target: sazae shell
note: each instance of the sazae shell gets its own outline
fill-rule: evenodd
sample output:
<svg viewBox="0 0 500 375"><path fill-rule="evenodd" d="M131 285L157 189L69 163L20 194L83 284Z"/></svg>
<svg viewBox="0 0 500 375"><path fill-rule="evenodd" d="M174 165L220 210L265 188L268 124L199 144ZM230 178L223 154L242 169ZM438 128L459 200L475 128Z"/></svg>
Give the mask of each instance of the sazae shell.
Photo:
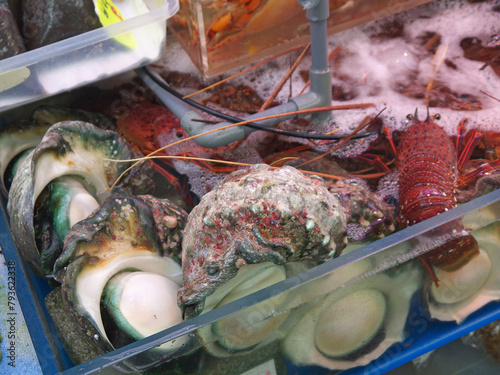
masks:
<svg viewBox="0 0 500 375"><path fill-rule="evenodd" d="M177 302L177 291L181 285L181 268L178 262L183 229L187 219L187 213L166 200L162 200L149 196L114 195L105 200L100 209L91 216L74 225L67 234L64 249L54 266L54 276L61 284L62 298L68 311L75 316L82 332L99 352L103 353L137 340L181 322L182 318ZM166 344L162 350L176 350L171 344Z"/></svg>
<svg viewBox="0 0 500 375"><path fill-rule="evenodd" d="M235 276L242 265L266 262L281 264L307 257L320 261L332 258L340 253L346 244L346 218L339 200L326 189L322 179L315 176L309 177L292 167L286 166L279 169L260 164L234 172L213 190L204 196L199 205L190 213L184 236L182 261L184 286L179 293L179 305L186 309L187 316L194 316L202 311L205 298L212 293L220 286Z"/></svg>
<svg viewBox="0 0 500 375"><path fill-rule="evenodd" d="M75 223L85 218L98 207L100 203L110 192L110 188L118 177L132 163L116 163L111 159L131 159L138 155L116 132L102 130L89 123L77 121L66 121L55 124L48 130L40 143L28 156L19 168L9 192L8 207L12 237L22 255L29 263L37 274L41 276L50 274L55 260L60 253L66 231ZM142 178L147 174L136 173L132 178L130 173L117 188L128 190L132 186L143 185L145 190L149 184L134 182L135 176ZM53 194L53 190L57 190L57 194Z"/></svg>
<svg viewBox="0 0 500 375"><path fill-rule="evenodd" d="M40 106L33 111L29 119L16 121L1 130L0 135L0 177L2 184L0 187L6 196L18 167L27 156L41 141L47 130L53 125L62 121L82 121L91 123L103 129L112 130L117 127L111 119L102 114L64 107Z"/></svg>

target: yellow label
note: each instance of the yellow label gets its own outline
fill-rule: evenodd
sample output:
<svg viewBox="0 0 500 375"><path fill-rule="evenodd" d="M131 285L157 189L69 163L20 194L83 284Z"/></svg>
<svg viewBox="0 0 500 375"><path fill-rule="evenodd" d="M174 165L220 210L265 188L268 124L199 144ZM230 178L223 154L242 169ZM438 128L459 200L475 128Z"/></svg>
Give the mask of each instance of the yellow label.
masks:
<svg viewBox="0 0 500 375"><path fill-rule="evenodd" d="M30 75L30 71L26 66L21 68L17 69L1 74L0 75L0 93L7 90L20 84L26 80Z"/></svg>
<svg viewBox="0 0 500 375"><path fill-rule="evenodd" d="M124 20L125 19L121 12L111 0L98 0L97 4L98 14L99 19L103 26L107 26ZM120 43L134 50L137 46L137 42L131 32L128 32L115 37L114 39Z"/></svg>

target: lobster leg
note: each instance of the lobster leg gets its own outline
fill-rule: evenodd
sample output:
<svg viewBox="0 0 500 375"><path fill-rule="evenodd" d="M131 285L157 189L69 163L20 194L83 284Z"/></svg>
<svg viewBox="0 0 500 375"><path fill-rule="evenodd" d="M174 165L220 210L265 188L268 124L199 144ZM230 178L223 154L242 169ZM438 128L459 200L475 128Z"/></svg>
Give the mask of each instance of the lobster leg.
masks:
<svg viewBox="0 0 500 375"><path fill-rule="evenodd" d="M495 173L500 172L500 158L490 163L485 164L473 171L463 175L459 177L456 186L458 189L462 189L481 178L481 177Z"/></svg>
<svg viewBox="0 0 500 375"><path fill-rule="evenodd" d="M391 173L391 171L389 167L381 160L379 156L371 154L363 154L356 157L359 159L367 161L370 165L374 167L378 166L379 167L386 173Z"/></svg>
<svg viewBox="0 0 500 375"><path fill-rule="evenodd" d="M392 150L395 156L397 153L395 145L393 141L392 135L390 129L386 127L385 126L382 130L382 131L387 138L391 146L391 147Z"/></svg>
<svg viewBox="0 0 500 375"><path fill-rule="evenodd" d="M460 153L457 164L458 171L461 172L463 169L466 163L470 160L472 153L481 139L482 137L482 133L475 131L473 131L472 135L469 139L465 146L463 151ZM457 148L458 146L458 141L457 143Z"/></svg>
<svg viewBox="0 0 500 375"><path fill-rule="evenodd" d="M457 134L456 149L457 155L459 155L461 146L467 130L466 124L468 120L467 118L464 118L460 123L457 128Z"/></svg>
<svg viewBox="0 0 500 375"><path fill-rule="evenodd" d="M473 152L483 137L483 133L473 130L466 143L462 151L460 153L461 144L465 138L466 130L466 123L467 119L463 119L458 127L457 145L456 143L458 157L457 168L459 173L463 171ZM480 178L487 175L500 171L500 160L498 159L483 165L469 173L459 175L456 185L457 189L462 189L478 180Z"/></svg>
<svg viewBox="0 0 500 375"><path fill-rule="evenodd" d="M439 287L439 280L436 275L433 269L427 260L422 257L419 257L420 260L430 275L432 279L436 286L437 287Z"/></svg>

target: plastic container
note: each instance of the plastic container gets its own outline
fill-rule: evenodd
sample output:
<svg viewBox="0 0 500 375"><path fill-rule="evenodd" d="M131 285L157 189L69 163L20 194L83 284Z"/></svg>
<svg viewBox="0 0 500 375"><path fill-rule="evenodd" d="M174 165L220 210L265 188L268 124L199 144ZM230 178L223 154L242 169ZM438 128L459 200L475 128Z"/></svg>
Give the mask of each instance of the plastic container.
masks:
<svg viewBox="0 0 500 375"><path fill-rule="evenodd" d="M150 12L79 35L0 61L0 112L30 102L121 73L157 60L162 56L166 45L166 21L179 10L178 0L149 0L145 2Z"/></svg>
<svg viewBox="0 0 500 375"><path fill-rule="evenodd" d="M169 23L169 28L176 36L202 74L207 78L227 71L291 49L309 42L309 26L306 14L297 0L255 0L247 2L229 2L214 0L180 0L180 10ZM336 33L378 19L392 15L425 3L430 0L408 0L398 1L378 0L374 1L352 0L330 0L330 16L328 20L328 33Z"/></svg>
<svg viewBox="0 0 500 375"><path fill-rule="evenodd" d="M263 349L264 353L258 356L253 352L247 355L222 358L213 357L207 348L217 340L210 339L203 344L196 340L196 330L207 327L258 303L269 304L281 295L285 295L289 303L284 307L277 306L268 313L264 312L251 324L240 326L239 330L251 330L262 321L283 313L302 317L311 305L345 289L365 284L384 273L400 279L395 288L405 288L401 280L412 275L419 262L418 257L430 240L435 244L437 231L456 219L462 220L467 230L477 231L500 222L500 190L496 190L433 218L356 249L333 260L298 274L272 286L232 302L159 333L72 368L54 332L52 322L46 311L43 301L48 289L46 282L35 278L23 260L18 258L7 234L5 224L1 221L2 245L7 261L16 260L19 286L28 285L30 293L17 291L24 314L35 318L28 325L45 374L52 374L56 368L66 374L137 373L138 367L145 371L149 367L143 356L150 358L150 350L165 342L185 340L190 343L185 350L156 359L156 370L180 366L204 366L202 372L197 368L192 373L243 373L254 367L275 373L332 374L331 370L312 365L296 366L291 359L282 355L283 341L296 325L292 322L279 328L280 338ZM483 306L469 316L461 323L439 321L430 317L422 301L420 287L397 303L409 304L408 314L404 318L403 341L394 343L381 355L366 365L345 370L342 374L379 374L395 368L495 320L500 319L500 301L493 301ZM345 276L338 282L330 282L340 274ZM359 274L360 264L364 271ZM32 312L34 305L38 313Z"/></svg>

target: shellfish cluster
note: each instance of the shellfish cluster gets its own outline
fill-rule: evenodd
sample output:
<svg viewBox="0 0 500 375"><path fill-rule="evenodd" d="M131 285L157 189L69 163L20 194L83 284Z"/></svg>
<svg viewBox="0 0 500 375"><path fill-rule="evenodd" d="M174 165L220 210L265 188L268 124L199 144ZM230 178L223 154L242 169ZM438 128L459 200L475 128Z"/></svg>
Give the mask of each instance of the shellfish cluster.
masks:
<svg viewBox="0 0 500 375"><path fill-rule="evenodd" d="M13 132L0 132L0 169L3 192L9 195L9 211L12 234L20 253L36 274L53 284L76 330L97 356L188 320L227 307L262 289L283 291L259 303L249 304L185 337L148 351L139 363L127 362L128 371L133 373L194 353L204 358L242 361L272 347L296 366L318 365L336 371L369 364L397 343L404 347L415 304L433 319L459 323L488 302L500 299L498 241L498 215L495 211L483 229L476 223L486 217L466 218L434 232L413 238L395 251L383 251L388 260L370 256L350 264L349 252L357 247L389 235L402 226L397 214L411 206L411 201L397 207L398 191L389 205L386 197L373 193L377 181L351 174L363 170L376 173L384 165L388 180L397 181L400 170L394 173L388 143L383 151L368 145L378 134L351 143L351 150L332 153L330 142L290 141L285 146L284 136L250 142L251 157L233 144L214 153L184 144L169 152L187 157L189 151L199 158L226 159L259 164L237 170L233 165L209 170L214 179L200 179L199 186L178 165L191 165L184 160L162 161L187 177L192 195L199 195L189 214L159 192L159 186L171 184L151 177L155 172L148 163L122 162L142 156L122 138L141 143L134 145L144 153L187 136L179 122L164 114L165 109L141 99L116 108L131 110L121 120L121 133L114 133L114 120L93 113L42 108L35 111L31 119L16 125ZM442 117L453 123L459 115L457 108L477 109L485 104L440 82L433 87L411 82L379 81L371 66L366 72L345 74L346 67L362 66L357 41L334 57L334 100L373 99L374 93L394 85L406 99L420 96L428 86L431 102L448 110ZM398 63L397 75L419 76L415 66L427 60L441 44L440 34L433 32L417 34L394 22L380 33L368 55L411 59L407 65ZM421 263L424 253L446 248L449 238L474 237L478 248L468 260L433 270L435 280ZM456 189L455 196L460 203L499 186L500 176L484 169L470 185ZM412 132L395 138L399 153L409 166L420 144L427 150L448 136L435 130L427 143L415 139L409 147L404 138L417 139ZM237 99L234 111L255 112L261 107L248 87L240 98L233 86L213 104L222 105L226 98ZM466 175L499 158L498 141L491 137L493 147L485 141L483 157L463 167ZM313 280L293 284L292 280L314 274L322 263L343 255L346 265ZM414 176L404 189L406 198L427 204L442 198L423 189L415 193L413 188L421 183ZM389 108L383 124L403 123L401 113L416 104L413 99ZM340 176L330 180L305 174L293 167L330 152L309 169L318 174ZM336 117L336 123L357 123L358 117ZM450 73L459 59L444 59ZM488 49L477 52L495 58L496 52ZM209 175L205 166L198 159L200 174ZM446 167L454 168L455 158L447 157ZM304 144L297 154L286 153L297 148L296 142ZM303 125L299 122L286 125L296 130ZM384 40L392 37L398 41L391 46ZM419 42L409 49L405 40ZM204 361L192 361L194 367L203 365ZM496 61L487 58L488 70ZM452 191L455 177L447 183ZM286 291L277 284L293 286ZM91 359L76 357L75 363ZM421 56L413 49L425 49ZM441 148L437 147L434 153L441 156ZM452 144L448 155L456 153Z"/></svg>
<svg viewBox="0 0 500 375"><path fill-rule="evenodd" d="M5 131L0 139L15 154L2 161L3 190L8 193L8 209L13 240L23 257L38 276L49 279L54 284L70 317L95 355L100 355L179 323L182 319L177 303L177 291L182 284L180 261L182 231L187 219L187 212L167 199L157 198L148 194L156 192L153 169L147 163L127 171L132 162L116 163L120 159L127 160L142 156L114 131L101 129L81 118L97 120L101 116L92 116L81 111L72 112L46 108L37 110L22 132L14 127ZM172 350L176 348L166 347L161 350ZM49 111L40 117L42 111Z"/></svg>
<svg viewBox="0 0 500 375"><path fill-rule="evenodd" d="M26 142L11 143L12 136L5 131L0 139L21 155L2 162L4 189L7 193L13 240L36 274L53 281L69 314L96 356L111 351L285 280L395 230L394 207L372 193L363 180L347 174L335 183L325 181L316 175L308 175L291 166L275 167L259 164L237 170L229 174L188 213L165 197L156 197L154 172L147 163L136 165L125 161L141 156L114 131L101 129L84 120L109 125L108 119L88 113L62 113L53 109L45 109L43 119L26 126ZM491 271L499 261L492 248L494 240L489 230L474 232L480 251L478 259L446 278L461 288L439 287L431 282L418 262L412 261L386 271L372 272L375 266L369 258L353 263L314 281L256 304L199 329L196 337L162 345L151 351L142 360L153 365L160 358L171 355L181 356L202 345L211 356L226 358L244 356L278 342L282 354L297 366L318 365L331 369L346 369L367 364L380 356L392 345L405 340L405 327L414 295L423 293L429 313L437 319L461 321L490 300L499 299L495 291L499 288ZM349 225L363 225L363 235L358 238L349 233ZM484 270L486 261L489 272L478 279L476 269ZM469 274L476 282L472 287L466 279Z"/></svg>

